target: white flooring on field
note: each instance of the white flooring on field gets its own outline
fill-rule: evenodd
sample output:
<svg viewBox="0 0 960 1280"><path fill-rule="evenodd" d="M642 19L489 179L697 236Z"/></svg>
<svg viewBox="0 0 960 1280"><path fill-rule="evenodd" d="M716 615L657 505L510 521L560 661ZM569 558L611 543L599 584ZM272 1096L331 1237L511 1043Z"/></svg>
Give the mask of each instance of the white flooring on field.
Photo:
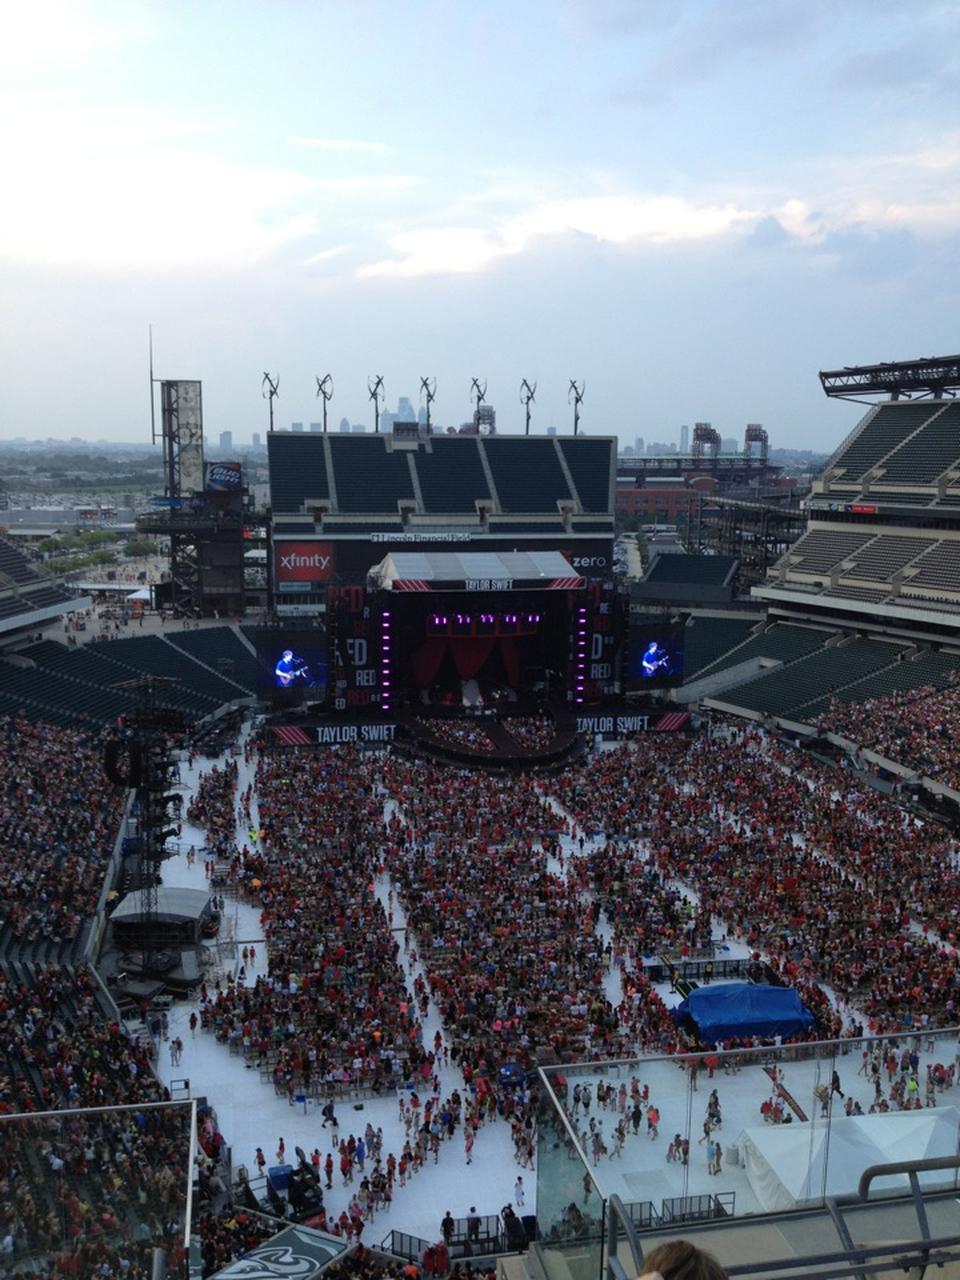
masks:
<svg viewBox="0 0 960 1280"><path fill-rule="evenodd" d="M710 1088L717 1087L723 1118L721 1136L725 1154L744 1128L761 1123L760 1104L771 1093L771 1081L759 1065L710 1080L701 1072L697 1092L689 1094L685 1075L674 1060L645 1060L636 1070L661 1112L660 1136L651 1142L642 1124L639 1136L629 1136L621 1158L602 1157L595 1173L605 1195L616 1191L625 1201L642 1201L703 1192L735 1191L737 1213L759 1209L744 1172L725 1158L720 1176L707 1174L705 1144L698 1144ZM205 1097L213 1106L236 1165L245 1165L253 1176L255 1148L262 1147L272 1166L281 1135L290 1159L297 1144L309 1155L316 1146L324 1158L330 1146L329 1129L323 1131L317 1103L292 1106L209 1032L190 1033L189 1016L195 1005L182 1001L170 1011L170 1036L180 1036L184 1046L181 1064L172 1067L167 1043L160 1046L158 1069L164 1081L188 1079L192 1097ZM461 1133L441 1145L437 1165L430 1163L395 1192L392 1207L379 1213L365 1231L366 1243L379 1243L393 1228L432 1240L446 1211L463 1218L473 1205L480 1214L495 1214L514 1199L515 1180L521 1173L526 1190L522 1214L535 1211L536 1173L516 1165L508 1125L499 1121L482 1127L467 1167ZM348 1103L338 1104L339 1136L362 1133L367 1123L384 1131L383 1152L399 1155L405 1139L395 1098L365 1100L360 1110ZM226 900L224 933L235 938L237 951L252 943L256 948L256 963L247 967L246 982L266 971L267 955L255 907ZM203 833L184 822L180 854L164 864L164 884L207 888L202 852ZM820 1070L829 1079L830 1066L809 1060L783 1064L784 1084L811 1120L806 1129L822 1123L812 1095ZM859 1053L840 1059L841 1086L867 1108L873 1097L872 1085L859 1072ZM670 1137L689 1128L692 1139L689 1166L666 1162ZM348 1204L354 1187L344 1187L337 1167L332 1190L324 1193L327 1210L335 1215ZM182 785L188 798L209 762L202 760L192 767L182 765ZM569 1201L582 1202L582 1167L569 1160ZM953 1062L955 1044L939 1041L935 1053L922 1055L921 1083L926 1061ZM448 1066L440 1070L444 1097L463 1083L459 1073ZM610 1149L616 1114L595 1110ZM605 983L610 1000L621 1000L619 972L610 970ZM239 790L253 781L254 766L239 758ZM441 1025L432 1005L424 1028L428 1044ZM721 955L747 955L744 945L723 939ZM960 1085L938 1096L944 1104L960 1102ZM623 1067L623 1075L594 1073L584 1078L613 1080L617 1084L631 1072ZM234 973L240 960L223 948L222 963ZM195 865L188 866L185 851L191 844L198 850ZM405 953L404 961L411 983L417 967ZM575 855L574 843L565 837L563 858ZM402 910L394 900L394 923L403 925ZM384 879L375 888L385 900L390 888ZM677 1000L661 987L664 999Z"/></svg>

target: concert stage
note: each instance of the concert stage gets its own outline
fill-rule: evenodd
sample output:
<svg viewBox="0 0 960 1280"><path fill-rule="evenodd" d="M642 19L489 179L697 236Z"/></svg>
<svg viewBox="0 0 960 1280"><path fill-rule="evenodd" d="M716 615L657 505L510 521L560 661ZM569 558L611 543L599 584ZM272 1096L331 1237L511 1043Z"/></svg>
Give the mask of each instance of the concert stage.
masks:
<svg viewBox="0 0 960 1280"><path fill-rule="evenodd" d="M526 714L542 705L574 713L606 704L620 692L620 670L625 631L622 603L615 585L583 577L557 552L505 553L393 553L370 571L365 585L330 587L323 621L311 627L264 629L257 637L259 690L277 711L307 708L347 720L361 719L361 736L340 738L333 731L323 741L392 741L396 731L379 735L365 717L379 714L381 723L416 727L408 713L427 719L438 710L470 716L496 712ZM484 751L486 755L512 754L505 749ZM413 735L429 740L427 731Z"/></svg>

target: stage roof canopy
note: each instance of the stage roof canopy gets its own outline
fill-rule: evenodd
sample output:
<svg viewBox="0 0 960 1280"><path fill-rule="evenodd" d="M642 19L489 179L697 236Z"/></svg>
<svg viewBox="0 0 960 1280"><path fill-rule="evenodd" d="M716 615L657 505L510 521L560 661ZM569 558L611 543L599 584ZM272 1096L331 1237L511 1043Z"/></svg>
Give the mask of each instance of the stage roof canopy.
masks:
<svg viewBox="0 0 960 1280"><path fill-rule="evenodd" d="M157 888L157 915L165 922L199 921L208 907L211 895L205 890L162 886ZM124 896L116 907L112 915L113 921L138 922L142 916L140 891L133 891Z"/></svg>
<svg viewBox="0 0 960 1280"><path fill-rule="evenodd" d="M452 591L494 591L532 589L575 590L583 587L586 581L559 551L499 552L457 552L398 552L389 555L369 572L370 585L376 588L407 592Z"/></svg>

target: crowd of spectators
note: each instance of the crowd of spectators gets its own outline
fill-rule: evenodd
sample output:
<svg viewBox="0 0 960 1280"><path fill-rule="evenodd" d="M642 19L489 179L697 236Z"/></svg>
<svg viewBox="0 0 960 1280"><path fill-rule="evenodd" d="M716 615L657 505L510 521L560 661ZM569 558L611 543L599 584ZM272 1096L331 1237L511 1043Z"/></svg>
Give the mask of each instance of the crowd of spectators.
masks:
<svg viewBox="0 0 960 1280"><path fill-rule="evenodd" d="M548 854L563 823L525 779L492 776L392 758L385 762L382 782L398 808L386 864L401 894L428 978L460 1065L469 1071L490 1070L510 1061L528 1062L543 1050L576 1057L600 1050L612 1054L618 1047L615 1016L603 993L603 944L595 930L592 914L573 883L549 870Z"/></svg>
<svg viewBox="0 0 960 1280"><path fill-rule="evenodd" d="M202 1272L204 1277L211 1276L277 1233L280 1224L274 1219L240 1209L229 1207L217 1213L207 1213L199 1217L196 1226L201 1242Z"/></svg>
<svg viewBox="0 0 960 1280"><path fill-rule="evenodd" d="M202 773L196 790L187 810L188 821L206 831L206 843L210 852L217 857L231 854L236 845L237 816L235 809L238 778L238 763L234 758L221 766L215 766Z"/></svg>
<svg viewBox="0 0 960 1280"><path fill-rule="evenodd" d="M84 918L93 914L116 835L123 792L104 783L102 742L94 735L6 716L0 719L0 862L0 916L20 943L77 938Z"/></svg>
<svg viewBox="0 0 960 1280"><path fill-rule="evenodd" d="M473 752L479 755L488 755L496 752L496 745L480 725L471 721L418 717L417 722L418 726L439 742L457 750Z"/></svg>
<svg viewBox="0 0 960 1280"><path fill-rule="evenodd" d="M930 686L894 693L868 700L856 707L833 698L828 709L818 719L818 731L833 732L853 739L860 746L906 766L923 776L928 776L954 789L960 789L960 687L955 680L952 688L938 690Z"/></svg>
<svg viewBox="0 0 960 1280"><path fill-rule="evenodd" d="M173 1109L138 1108L117 1112L67 1114L55 1122L11 1120L0 1123L0 1229L4 1264L15 1268L15 1274L56 1279L94 1275L107 1280L149 1280L151 1248L159 1246L165 1250L171 1276L185 1276L184 1221L187 1192L191 1111L187 1106Z"/></svg>
<svg viewBox="0 0 960 1280"><path fill-rule="evenodd" d="M394 1086L409 1072L416 1073L427 1059L415 1004L398 961L400 946L371 884L383 838L383 799L375 794L373 764L355 749L298 757L281 754L262 757L258 765L259 827L257 848L235 847L226 875L238 894L258 905L269 954L269 970L250 987L232 983L209 990L201 1011L201 1022L271 1075L278 1091L311 1093L338 1082L378 1089Z"/></svg>
<svg viewBox="0 0 960 1280"><path fill-rule="evenodd" d="M0 972L0 1024L3 1028L4 1059L0 1071L0 1113L113 1105L161 1100L165 1093L153 1074L148 1044L131 1038L121 1024L106 1019L97 1004L95 979L83 966L75 971L53 964L34 971L27 970L25 979L17 983Z"/></svg>
<svg viewBox="0 0 960 1280"><path fill-rule="evenodd" d="M952 943L960 899L955 845L937 826L920 823L875 792L851 788L848 774L834 767L800 763L754 729L731 732L721 746L706 737L657 742L642 739L559 776L549 784L578 823L606 839L607 857L621 840L643 839L659 873L693 888L702 925L709 921L768 956L776 971L821 1015L821 1031L838 1033L845 1024L822 990L826 986L875 1032L954 1022L958 982L956 954L929 935L937 930ZM917 933L913 920L927 929Z"/></svg>
<svg viewBox="0 0 960 1280"><path fill-rule="evenodd" d="M646 976L643 959L661 951L693 951L726 933L761 954L819 1016L821 1034L913 1030L956 1022L960 880L956 843L832 766L800 761L752 726L715 738L649 735L547 778L499 777L345 747L300 754L264 753L257 764L258 827L238 839L238 819L250 821L250 792L239 794L236 761L205 772L188 812L223 865L232 890L258 907L270 964L251 986L225 979L202 990L201 1024L245 1056L280 1093L329 1096L339 1087L418 1095L408 1124L409 1152L383 1153L379 1171L388 1190L460 1133L469 1159L471 1131L498 1113L510 1117L518 1157L528 1150L534 1121L525 1101L496 1090L502 1068L550 1059L613 1058L641 1049L673 1053L690 1047ZM16 938L72 938L96 901L119 814L119 797L103 786L100 745L90 736L0 720L0 834L5 842L3 913ZM173 1239L171 1187L181 1172L168 1135L145 1110L104 1137L77 1128L39 1150L53 1173L71 1170L75 1181L40 1182L0 1123L0 1218L16 1250L30 1254L55 1213L71 1233L57 1277L86 1249L78 1273L137 1276L141 1256L117 1243L127 1218L150 1199L152 1238ZM149 1049L102 1015L92 974L52 966L0 974L0 1113L154 1101L165 1096L152 1071ZM907 752L953 769L950 741L960 690L896 703ZM210 1216L204 1261L209 1272L244 1250L254 1219ZM464 1074L464 1095L442 1097L435 1070L441 1043L424 1044L423 1021L431 997L441 1014L452 1059ZM374 884L387 874L406 912L407 941L427 977L408 984L390 903ZM527 750L542 748L550 718L523 717L505 725ZM86 1187L108 1177L116 1205L94 1223ZM610 961L621 969L624 995L617 1008L604 995ZM384 1201L372 1184L355 1193L362 1222ZM455 733L487 736L473 724L431 720ZM356 1235L352 1215L333 1229ZM216 1144L204 1151L216 1178Z"/></svg>
<svg viewBox="0 0 960 1280"><path fill-rule="evenodd" d="M327 1280L420 1280L425 1273L425 1268L412 1261L404 1262L386 1255L374 1252L359 1244L352 1251L325 1268L324 1275ZM455 1262L448 1274L449 1280L494 1280L495 1272L492 1268L474 1267L467 1263Z"/></svg>
<svg viewBox="0 0 960 1280"><path fill-rule="evenodd" d="M534 752L543 750L548 747L556 735L556 724L550 715L531 715L504 718L501 722L503 728L524 750Z"/></svg>

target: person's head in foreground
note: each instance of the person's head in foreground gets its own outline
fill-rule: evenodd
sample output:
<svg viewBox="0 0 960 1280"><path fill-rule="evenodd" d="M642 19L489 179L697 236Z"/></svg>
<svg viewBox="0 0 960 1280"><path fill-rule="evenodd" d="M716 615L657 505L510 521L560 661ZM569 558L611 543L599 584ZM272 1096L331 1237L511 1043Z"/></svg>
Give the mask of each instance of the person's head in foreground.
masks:
<svg viewBox="0 0 960 1280"><path fill-rule="evenodd" d="M687 1241L679 1240L662 1244L650 1252L645 1259L641 1276L651 1280L655 1277L659 1280L727 1280L726 1272L712 1255L701 1250Z"/></svg>

